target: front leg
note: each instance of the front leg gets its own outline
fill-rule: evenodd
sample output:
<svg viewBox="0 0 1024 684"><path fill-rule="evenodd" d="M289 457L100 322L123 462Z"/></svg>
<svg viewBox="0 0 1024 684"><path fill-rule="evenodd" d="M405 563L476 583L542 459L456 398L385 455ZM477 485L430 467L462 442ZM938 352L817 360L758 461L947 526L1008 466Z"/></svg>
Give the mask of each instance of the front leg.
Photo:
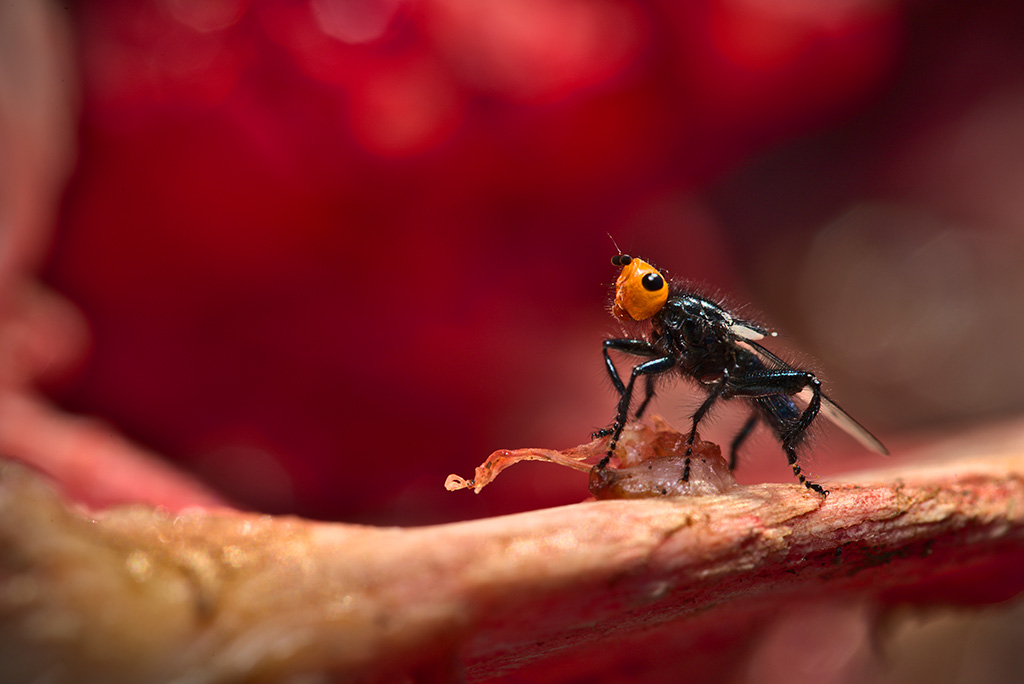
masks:
<svg viewBox="0 0 1024 684"><path fill-rule="evenodd" d="M608 351L613 350L637 356L654 357L661 353L649 343L643 340L626 338L616 338L603 341L602 351L607 373L620 397L620 402L627 390L625 385L619 376L618 371ZM592 433L591 437L594 439L610 435L616 431L613 423L613 426L603 428ZM651 396L647 396L638 412L637 419L649 400ZM648 382L648 395L653 394L653 386Z"/></svg>
<svg viewBox="0 0 1024 684"><path fill-rule="evenodd" d="M649 375L645 377L644 388L644 397L634 415L634 418L638 420L642 417L648 405L652 399L655 393L655 389L654 376Z"/></svg>
<svg viewBox="0 0 1024 684"><path fill-rule="evenodd" d="M626 392L626 388L618 373L617 369L608 351L613 350L638 356L655 357L661 353L647 342L639 339L621 338L604 340L602 351L607 373L621 399ZM612 426L603 428L592 433L591 437L595 439L613 434L616 427Z"/></svg>
<svg viewBox="0 0 1024 684"><path fill-rule="evenodd" d="M644 397L641 402L634 415L634 420L639 420L643 415L648 405L652 399L655 393L655 388L653 376L647 375L645 379ZM608 436L613 433L613 427L605 427L596 431L591 434L592 439Z"/></svg>
<svg viewBox="0 0 1024 684"><path fill-rule="evenodd" d="M625 338L604 339L602 351L607 372L620 397L626 392L626 388L619 375L609 353L612 350L636 356L652 358L662 356L662 352L644 340Z"/></svg>
<svg viewBox="0 0 1024 684"><path fill-rule="evenodd" d="M603 350L606 368L614 386L619 393L619 399L615 419L610 431L611 437L606 455L596 466L601 469L605 468L612 456L627 420L636 379L641 376L649 377L672 370L676 363L675 357L663 354L651 344L641 340L631 339L610 339L604 341ZM633 367L628 383L623 383L608 351L614 350L638 356L656 357Z"/></svg>

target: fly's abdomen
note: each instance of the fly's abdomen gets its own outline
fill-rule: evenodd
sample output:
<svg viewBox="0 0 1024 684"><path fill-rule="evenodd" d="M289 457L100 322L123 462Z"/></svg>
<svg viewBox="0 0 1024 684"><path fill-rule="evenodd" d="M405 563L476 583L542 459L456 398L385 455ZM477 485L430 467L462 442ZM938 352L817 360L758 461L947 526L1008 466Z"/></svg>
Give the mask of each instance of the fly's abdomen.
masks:
<svg viewBox="0 0 1024 684"><path fill-rule="evenodd" d="M790 397L780 394L758 397L753 400L761 410L768 424L779 434L787 433L798 421L803 412Z"/></svg>

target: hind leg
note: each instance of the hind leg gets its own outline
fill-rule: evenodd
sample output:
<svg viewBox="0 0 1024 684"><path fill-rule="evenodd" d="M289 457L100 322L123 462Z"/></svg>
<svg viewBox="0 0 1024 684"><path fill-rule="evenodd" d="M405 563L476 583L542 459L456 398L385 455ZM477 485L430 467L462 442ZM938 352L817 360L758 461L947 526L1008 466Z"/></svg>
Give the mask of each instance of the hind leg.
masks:
<svg viewBox="0 0 1024 684"><path fill-rule="evenodd" d="M764 418L778 435L789 464L800 483L823 496L827 496L828 490L805 477L799 464L796 448L817 416L821 403L820 381L812 373L790 369L777 369L749 374L732 380L728 389L728 396L745 396L754 399ZM813 392L806 408L801 412L790 397L808 388ZM746 436L741 429L742 438Z"/></svg>
<svg viewBox="0 0 1024 684"><path fill-rule="evenodd" d="M782 436L782 446L788 461L797 479L807 488L823 496L828 496L828 490L816 483L806 479L797 461L796 445L801 440L820 410L821 396L820 381L810 373L804 373L807 387L811 388L813 394L811 400L801 414L795 425L785 432Z"/></svg>

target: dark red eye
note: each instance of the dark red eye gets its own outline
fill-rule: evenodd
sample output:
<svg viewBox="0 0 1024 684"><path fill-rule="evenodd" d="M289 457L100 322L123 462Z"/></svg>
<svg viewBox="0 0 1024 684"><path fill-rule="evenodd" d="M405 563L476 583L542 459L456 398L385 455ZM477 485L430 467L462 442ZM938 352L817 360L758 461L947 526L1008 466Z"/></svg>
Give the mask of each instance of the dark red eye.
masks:
<svg viewBox="0 0 1024 684"><path fill-rule="evenodd" d="M660 290L664 287L664 281L661 275L653 273L649 273L644 275L641 282L645 289L651 292L656 292Z"/></svg>

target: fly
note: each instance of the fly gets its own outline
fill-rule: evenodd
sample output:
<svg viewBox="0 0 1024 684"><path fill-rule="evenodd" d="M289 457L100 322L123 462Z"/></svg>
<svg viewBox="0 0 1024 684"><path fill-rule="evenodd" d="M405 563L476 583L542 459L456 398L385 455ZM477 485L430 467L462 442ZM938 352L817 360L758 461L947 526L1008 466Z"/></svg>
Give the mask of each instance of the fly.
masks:
<svg viewBox="0 0 1024 684"><path fill-rule="evenodd" d="M735 468L740 447L759 422L763 422L776 434L796 478L807 488L825 497L829 490L807 479L799 466L797 450L815 419L823 414L867 448L883 454L889 453L880 441L822 392L820 380L811 372L792 367L762 345L759 341L777 334L753 322L739 318L719 304L678 283L667 281L657 269L643 260L620 253L612 258L612 264L621 268L616 284L612 312L619 320L643 322L651 327L645 338L616 338L604 340L603 353L606 369L619 397L614 423L597 434L611 436L607 453L596 468L606 468L629 416L636 380L644 378L644 396L634 416L640 419L655 393L654 379L674 371L697 382L708 394L693 416L686 444L693 445L699 424L718 401L742 397L751 405L751 413L731 442L729 466ZM646 359L633 366L628 381L624 383L610 357L611 350ZM690 451L688 447L681 481L689 481ZM800 398L807 403L801 410L794 398Z"/></svg>

